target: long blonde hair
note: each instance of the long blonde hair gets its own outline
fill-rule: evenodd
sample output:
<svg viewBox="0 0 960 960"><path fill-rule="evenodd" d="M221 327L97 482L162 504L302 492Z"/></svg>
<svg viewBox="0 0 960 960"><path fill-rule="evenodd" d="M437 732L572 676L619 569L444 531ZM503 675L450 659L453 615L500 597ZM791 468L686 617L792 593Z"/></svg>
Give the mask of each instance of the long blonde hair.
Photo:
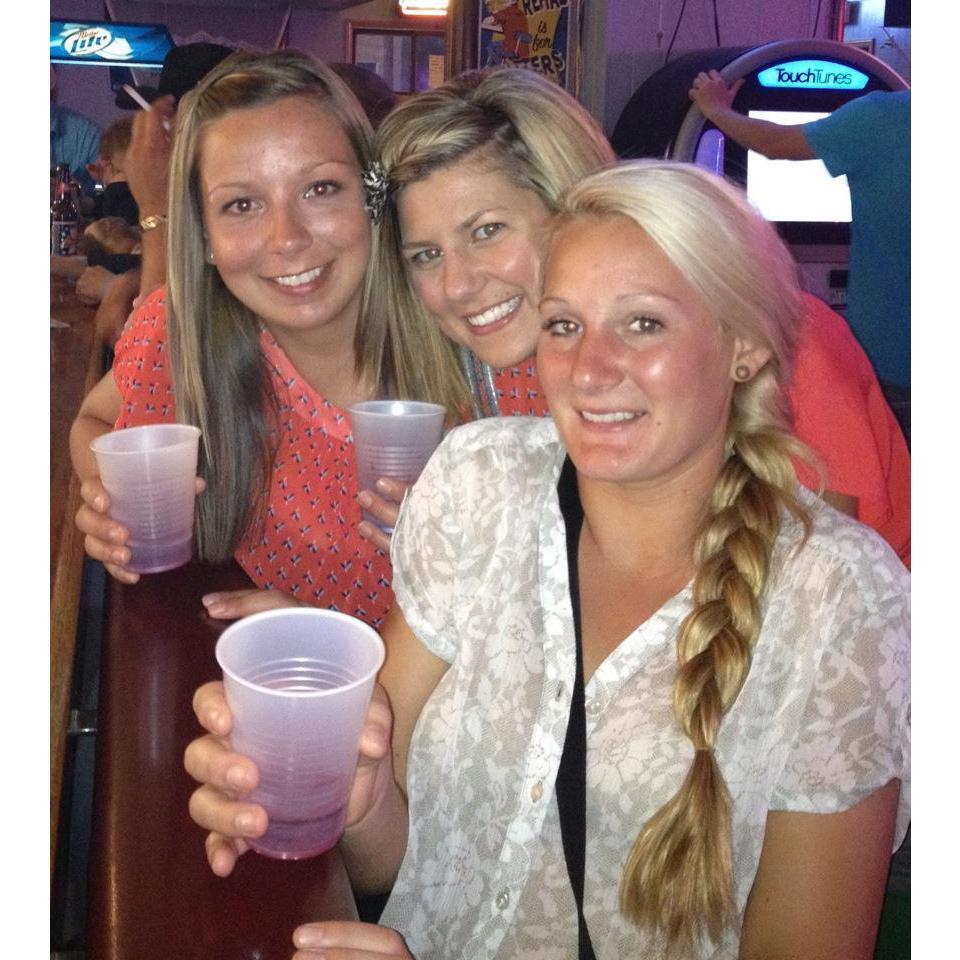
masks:
<svg viewBox="0 0 960 960"><path fill-rule="evenodd" d="M208 483L208 494L198 501L197 541L200 557L213 561L229 558L243 534L260 522L267 494L273 457L272 416L274 397L261 350L258 318L226 288L214 266L206 262L199 174L200 153L206 129L214 121L235 110L267 105L293 96L311 97L335 118L353 149L359 173L367 169L373 157L371 126L356 98L333 70L303 54L288 50L265 53L238 52L219 63L180 101L171 164L169 195L168 278L168 321L172 368L178 418L199 426L202 432L200 471ZM434 401L436 394L416 358L419 347L416 322L405 324L402 333L393 311L371 309L372 274L367 268L354 344L357 379L378 385L380 392Z"/></svg>
<svg viewBox="0 0 960 960"><path fill-rule="evenodd" d="M681 624L677 639L678 670L674 683L674 715L695 749L692 766L676 794L643 825L625 864L620 893L621 912L639 924L660 929L673 947L687 946L704 933L714 938L735 918L732 865L731 798L714 753L720 726L746 680L762 623L761 604L773 546L785 508L809 527L809 519L795 495L796 480L791 458L806 451L789 433L789 407L783 390L790 376L802 311L793 260L773 228L756 213L738 188L695 166L664 161L634 161L591 175L564 197L559 222L581 217L626 217L641 227L692 285L724 334L770 348L771 358L750 380L734 385L726 437L727 458L716 481L694 548L693 608Z"/></svg>
<svg viewBox="0 0 960 960"><path fill-rule="evenodd" d="M375 302L397 312L403 322L421 330L425 324L434 334L427 351L449 408L463 411L473 401L459 364L456 345L444 336L414 290L402 254L396 198L406 185L420 181L436 171L472 155L481 157L518 187L534 191L550 210L555 210L561 194L585 175L614 162L615 155L597 123L577 101L551 81L531 71L505 68L467 72L435 89L418 94L400 103L380 124L376 138L377 154L391 187L374 254L378 283Z"/></svg>

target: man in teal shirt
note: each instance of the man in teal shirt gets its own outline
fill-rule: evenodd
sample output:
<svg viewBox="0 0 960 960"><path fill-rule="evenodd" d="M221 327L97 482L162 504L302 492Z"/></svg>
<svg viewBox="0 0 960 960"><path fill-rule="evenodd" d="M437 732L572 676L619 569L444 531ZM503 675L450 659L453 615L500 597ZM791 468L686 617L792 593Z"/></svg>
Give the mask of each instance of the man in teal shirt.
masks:
<svg viewBox="0 0 960 960"><path fill-rule="evenodd" d="M77 179L83 193L88 196L93 196L93 180L85 165L95 163L99 153L100 129L93 121L70 109L56 104L56 72L51 67L50 138L50 166L59 163L68 163L71 175Z"/></svg>
<svg viewBox="0 0 960 960"><path fill-rule="evenodd" d="M716 71L698 74L689 95L716 127L739 143L772 159L821 159L832 176L847 175L851 197L852 219L847 321L869 358L895 409L901 396L910 389L910 91L873 92L846 103L829 116L803 125L782 125L744 116L731 107L742 80L728 87Z"/></svg>

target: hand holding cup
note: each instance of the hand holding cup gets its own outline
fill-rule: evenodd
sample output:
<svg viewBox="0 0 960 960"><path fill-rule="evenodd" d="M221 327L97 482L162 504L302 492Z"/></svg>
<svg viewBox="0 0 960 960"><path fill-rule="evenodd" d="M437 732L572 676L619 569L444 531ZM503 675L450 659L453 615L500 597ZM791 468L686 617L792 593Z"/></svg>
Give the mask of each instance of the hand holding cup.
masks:
<svg viewBox="0 0 960 960"><path fill-rule="evenodd" d="M360 491L372 492L379 489L378 480L385 478L407 486L414 483L442 438L445 410L441 405L405 400L378 400L359 403L349 407L356 452ZM387 544L392 528L373 512L364 511L364 520L381 531ZM368 537L382 547L383 543Z"/></svg>

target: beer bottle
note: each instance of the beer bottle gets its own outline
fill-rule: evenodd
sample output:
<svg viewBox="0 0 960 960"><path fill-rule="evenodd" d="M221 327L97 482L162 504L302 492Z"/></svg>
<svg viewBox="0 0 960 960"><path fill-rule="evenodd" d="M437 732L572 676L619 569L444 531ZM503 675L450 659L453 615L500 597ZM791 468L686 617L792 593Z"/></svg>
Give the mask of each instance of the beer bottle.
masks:
<svg viewBox="0 0 960 960"><path fill-rule="evenodd" d="M64 255L71 253L77 238L79 223L79 209L72 190L69 166L64 163L56 165L56 177L54 187L54 195L50 210L51 228L51 254Z"/></svg>

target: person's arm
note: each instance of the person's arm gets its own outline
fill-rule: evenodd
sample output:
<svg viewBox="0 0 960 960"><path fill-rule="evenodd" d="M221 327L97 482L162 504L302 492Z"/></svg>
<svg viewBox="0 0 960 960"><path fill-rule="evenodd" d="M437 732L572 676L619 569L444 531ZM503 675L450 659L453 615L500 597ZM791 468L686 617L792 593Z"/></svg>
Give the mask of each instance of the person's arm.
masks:
<svg viewBox="0 0 960 960"><path fill-rule="evenodd" d="M137 203L141 222L150 217L167 217L168 175L171 150L171 134L163 126L164 121L172 125L175 109L172 97L163 97L153 101L150 111L139 111L134 117L132 133L125 164L129 189ZM164 222L154 228L143 231L141 242L141 296L145 296L165 283L167 228Z"/></svg>
<svg viewBox="0 0 960 960"><path fill-rule="evenodd" d="M394 604L383 627L382 635L387 651L386 660L378 678L388 698L393 720L389 739L392 763L382 763L377 773L379 779L371 782L371 796L377 799L369 804L369 812L346 830L340 848L354 889L365 894L390 890L406 849L407 837L406 775L409 748L414 728L425 703L447 670L448 664L426 649L411 631L399 607Z"/></svg>
<svg viewBox="0 0 960 960"><path fill-rule="evenodd" d="M89 444L100 435L110 432L120 412L122 400L112 373L108 372L85 398L70 431L70 449L73 466L81 482L80 494L83 501L75 517L76 526L85 536L85 551L94 559L101 561L112 576L123 583L137 583L139 574L126 570L124 565L130 561L130 549L125 545L129 534L124 526L110 519L108 515L109 497L100 480L95 457Z"/></svg>
<svg viewBox="0 0 960 960"><path fill-rule="evenodd" d="M732 102L744 81L740 78L729 88L716 70L697 74L688 95L707 118L726 135L748 149L752 150L772 159L808 160L815 159L816 155L805 138L802 125L784 125L745 116L733 109Z"/></svg>
<svg viewBox="0 0 960 960"><path fill-rule="evenodd" d="M136 267L116 276L115 280L108 288L97 310L95 317L95 334L98 341L113 346L116 342L133 308L133 301L140 289L140 268Z"/></svg>
<svg viewBox="0 0 960 960"><path fill-rule="evenodd" d="M839 813L823 814L771 811L768 816L759 866L746 906L740 945L740 960L778 960L795 957L807 960L871 960L873 953L893 839L900 782L894 779L850 809Z"/></svg>
<svg viewBox="0 0 960 960"><path fill-rule="evenodd" d="M77 280L88 267L88 261L86 256L76 255L55 255L50 256L50 271L52 275Z"/></svg>
<svg viewBox="0 0 960 960"><path fill-rule="evenodd" d="M118 275L103 266L97 265L87 266L78 278L75 287L75 295L80 302L89 305L97 305L103 301Z"/></svg>
<svg viewBox="0 0 960 960"><path fill-rule="evenodd" d="M340 845L354 889L361 893L389 889L405 852L407 832L405 788L406 757L411 734L423 705L447 668L447 664L428 651L413 635L396 606L387 617L382 633L387 653L359 744L358 767L348 806L346 831ZM210 831L206 840L206 855L212 871L220 877L231 873L237 860L248 848L247 838L259 837L267 830L268 818L262 806L244 800L257 785L259 773L251 759L228 750L228 738L233 722L219 681L199 687L194 699L195 716L209 733L188 745L184 759L185 769L200 785L190 798L190 815L196 823Z"/></svg>

